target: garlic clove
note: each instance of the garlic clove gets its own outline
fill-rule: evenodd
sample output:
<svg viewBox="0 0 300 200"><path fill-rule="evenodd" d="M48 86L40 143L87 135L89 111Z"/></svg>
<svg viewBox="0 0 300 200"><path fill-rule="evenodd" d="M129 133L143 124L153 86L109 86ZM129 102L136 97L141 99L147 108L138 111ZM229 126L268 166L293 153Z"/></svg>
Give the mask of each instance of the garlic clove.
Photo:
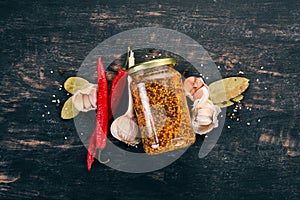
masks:
<svg viewBox="0 0 300 200"><path fill-rule="evenodd" d="M81 93L77 93L73 95L72 100L74 106L78 111L82 111L83 109L83 100L82 95Z"/></svg>
<svg viewBox="0 0 300 200"><path fill-rule="evenodd" d="M88 98L89 96L89 100L92 106L92 109L96 109L97 107L97 102L96 93L93 93L89 94Z"/></svg>
<svg viewBox="0 0 300 200"><path fill-rule="evenodd" d="M200 124L198 125L208 125L212 123L212 119L208 116L204 115L197 115L196 122Z"/></svg>
<svg viewBox="0 0 300 200"><path fill-rule="evenodd" d="M214 110L209 108L203 108L198 110L198 115L209 116L213 116L214 112Z"/></svg>
<svg viewBox="0 0 300 200"><path fill-rule="evenodd" d="M192 96L193 96L193 99L201 99L201 98L203 95L203 89L202 88L198 89Z"/></svg>
<svg viewBox="0 0 300 200"><path fill-rule="evenodd" d="M214 106L214 113L212 119L213 119L213 123L216 125L214 126L215 128L218 127L218 116L221 112L221 110L219 106L215 105Z"/></svg>
<svg viewBox="0 0 300 200"><path fill-rule="evenodd" d="M83 99L83 103L84 107L83 111L87 112L90 108L91 110L91 104L89 98L87 94L84 94L82 95Z"/></svg>
<svg viewBox="0 0 300 200"><path fill-rule="evenodd" d="M208 101L209 95L208 87L205 85L199 89L194 95L193 98L195 99L194 103L199 104L203 104Z"/></svg>
<svg viewBox="0 0 300 200"><path fill-rule="evenodd" d="M196 132L198 134L202 135L206 134L211 131L214 127L214 124L211 124L207 126L200 126L198 130L194 132Z"/></svg>

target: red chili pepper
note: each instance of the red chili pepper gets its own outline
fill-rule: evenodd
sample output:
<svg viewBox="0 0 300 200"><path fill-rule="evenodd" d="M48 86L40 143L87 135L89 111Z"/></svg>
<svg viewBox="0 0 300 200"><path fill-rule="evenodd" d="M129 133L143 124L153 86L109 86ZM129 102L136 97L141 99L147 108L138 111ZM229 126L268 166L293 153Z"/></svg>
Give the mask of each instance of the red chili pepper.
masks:
<svg viewBox="0 0 300 200"><path fill-rule="evenodd" d="M110 90L109 101L109 120L111 120L113 116L112 116L114 111L115 111L118 106L122 95L127 81L126 76L128 72L120 69L119 68L117 76L114 79Z"/></svg>
<svg viewBox="0 0 300 200"><path fill-rule="evenodd" d="M90 170L96 154L96 150L95 143L96 138L95 135L96 137L96 132L94 131L91 136L90 139L88 150L87 157L87 162L88 170Z"/></svg>
<svg viewBox="0 0 300 200"><path fill-rule="evenodd" d="M106 147L107 136L108 128L108 89L105 71L102 62L101 58L99 58L97 64L98 82L97 103L96 124L96 126L93 133L91 139L90 137L90 142L88 150L87 159L88 170L90 170L96 153L96 148L100 150L100 151Z"/></svg>
<svg viewBox="0 0 300 200"><path fill-rule="evenodd" d="M128 72L120 69L118 70L118 74L113 80L108 99L107 98L107 82L105 74L103 65L101 59L98 59L97 65L98 77L98 86L97 103L96 126L93 133L91 137L88 149L87 160L88 170L90 170L93 162L96 155L96 149L99 149L98 155L100 155L102 149L104 149L106 145L108 126L108 120L112 119L112 112L116 110L120 101L122 95L127 81L126 76ZM99 160L100 162L100 157Z"/></svg>

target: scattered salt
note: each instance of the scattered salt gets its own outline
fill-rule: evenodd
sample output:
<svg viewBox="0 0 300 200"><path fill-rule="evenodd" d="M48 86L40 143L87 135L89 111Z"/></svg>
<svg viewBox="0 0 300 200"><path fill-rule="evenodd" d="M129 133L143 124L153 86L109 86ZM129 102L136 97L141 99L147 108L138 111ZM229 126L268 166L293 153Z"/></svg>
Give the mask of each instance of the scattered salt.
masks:
<svg viewBox="0 0 300 200"><path fill-rule="evenodd" d="M52 103L56 103L56 100L52 100Z"/></svg>
<svg viewBox="0 0 300 200"><path fill-rule="evenodd" d="M260 123L261 121L261 119L258 119L257 122Z"/></svg>
<svg viewBox="0 0 300 200"><path fill-rule="evenodd" d="M247 122L247 125L250 126L251 125L250 122Z"/></svg>
<svg viewBox="0 0 300 200"><path fill-rule="evenodd" d="M226 127L229 129L232 127L228 126Z"/></svg>
<svg viewBox="0 0 300 200"><path fill-rule="evenodd" d="M146 58L148 58L148 55L145 55Z"/></svg>
<svg viewBox="0 0 300 200"><path fill-rule="evenodd" d="M263 65L262 67L261 65L260 69L264 69Z"/></svg>
<svg viewBox="0 0 300 200"><path fill-rule="evenodd" d="M53 74L53 70L51 70L50 73Z"/></svg>
<svg viewBox="0 0 300 200"><path fill-rule="evenodd" d="M50 115L50 111L48 111L47 114Z"/></svg>
<svg viewBox="0 0 300 200"><path fill-rule="evenodd" d="M57 96L53 95L51 96L55 98Z"/></svg>
<svg viewBox="0 0 300 200"><path fill-rule="evenodd" d="M259 79L256 79L256 82L259 82Z"/></svg>
<svg viewBox="0 0 300 200"><path fill-rule="evenodd" d="M47 105L44 105L45 108L47 108Z"/></svg>
<svg viewBox="0 0 300 200"><path fill-rule="evenodd" d="M239 71L239 74L244 74L244 72L243 71Z"/></svg>
<svg viewBox="0 0 300 200"><path fill-rule="evenodd" d="M267 87L263 88L266 90L267 90Z"/></svg>
<svg viewBox="0 0 300 200"><path fill-rule="evenodd" d="M43 115L42 113L42 117L45 117L44 113Z"/></svg>
<svg viewBox="0 0 300 200"><path fill-rule="evenodd" d="M64 139L67 140L67 137L65 135Z"/></svg>
<svg viewBox="0 0 300 200"><path fill-rule="evenodd" d="M60 103L60 99L58 99L56 100L59 105Z"/></svg>
<svg viewBox="0 0 300 200"><path fill-rule="evenodd" d="M205 65L202 64L199 66L203 67Z"/></svg>

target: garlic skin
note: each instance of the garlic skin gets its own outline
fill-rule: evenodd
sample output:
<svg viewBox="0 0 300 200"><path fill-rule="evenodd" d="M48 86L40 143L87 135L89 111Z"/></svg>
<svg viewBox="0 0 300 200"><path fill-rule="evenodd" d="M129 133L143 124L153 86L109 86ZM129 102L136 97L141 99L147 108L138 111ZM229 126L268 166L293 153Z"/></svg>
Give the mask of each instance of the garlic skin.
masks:
<svg viewBox="0 0 300 200"><path fill-rule="evenodd" d="M129 145L134 146L140 143L141 142L141 138L139 134L139 128L134 116L134 112L133 101L131 92L130 88L130 84L132 80L130 76L129 75L127 79L128 81L128 93L129 97L128 108L125 114L119 117L113 121L110 128L112 136L121 141Z"/></svg>
<svg viewBox="0 0 300 200"><path fill-rule="evenodd" d="M194 102L192 112L192 125L194 129L195 133L202 135L207 133L209 132L214 128L218 127L218 116L221 111L220 107L216 105L215 106L211 100L209 100L209 92L208 87L204 82L202 78L198 77L188 77L184 82L184 89L186 93L187 96Z"/></svg>
<svg viewBox="0 0 300 200"><path fill-rule="evenodd" d="M72 102L74 106L78 111L87 112L91 110L96 110L97 108L97 86L98 85L89 83L83 88L75 92L73 96L72 97Z"/></svg>

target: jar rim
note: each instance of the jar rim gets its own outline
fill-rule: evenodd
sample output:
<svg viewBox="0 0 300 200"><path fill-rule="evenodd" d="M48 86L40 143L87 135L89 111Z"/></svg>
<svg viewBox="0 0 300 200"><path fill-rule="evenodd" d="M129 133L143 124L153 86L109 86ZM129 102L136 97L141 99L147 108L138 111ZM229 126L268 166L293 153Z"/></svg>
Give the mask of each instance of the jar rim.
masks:
<svg viewBox="0 0 300 200"><path fill-rule="evenodd" d="M155 59L148 61L137 64L133 66L129 69L129 74L131 74L140 70L152 68L165 65L172 65L173 68L176 64L176 59L174 58L162 58L160 59Z"/></svg>

